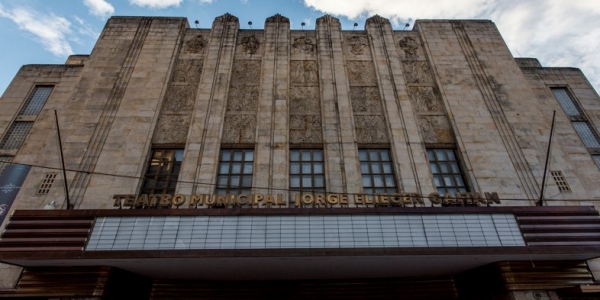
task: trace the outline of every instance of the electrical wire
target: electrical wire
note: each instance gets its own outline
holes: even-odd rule
[[[65,170],[69,172],[82,173],[90,175],[97,175],[131,179],[139,179],[143,180],[150,179],[159,181],[163,181],[163,180],[141,176],[125,175],[100,172],[81,171],[67,168]],[[53,167],[40,165],[12,162],[7,164],[19,165],[59,171],[63,169],[57,167]],[[254,189],[275,191],[287,193],[296,192],[302,192],[302,191],[291,189],[259,187],[254,187]],[[178,180],[177,183],[191,184],[212,187],[217,187],[217,184],[192,181]],[[545,199],[545,201],[585,201],[590,202],[600,201],[600,197],[596,199]],[[520,198],[500,198],[499,201],[532,201],[532,199]],[[421,195],[413,193],[409,193],[410,197],[421,198],[425,199],[430,197],[426,195]],[[365,195],[365,193],[342,193],[348,195]],[[453,200],[458,198],[449,198]],[[439,198],[447,198],[442,196]],[[328,194],[326,191],[324,194]]]

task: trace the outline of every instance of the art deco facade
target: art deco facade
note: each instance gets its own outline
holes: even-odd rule
[[[289,20],[279,14],[267,19],[263,30],[241,30],[237,17],[227,14],[216,18],[211,29],[192,29],[185,18],[145,17],[111,17],[90,55],[72,55],[64,65],[23,65],[0,100],[0,144],[2,208],[6,218],[0,243],[3,285],[0,296],[83,299],[269,298],[288,299],[336,298],[463,299],[581,299],[600,296],[600,288],[595,284],[600,268],[593,259],[600,255],[600,217],[595,206],[600,198],[600,102],[597,94],[578,68],[543,68],[535,58],[513,58],[493,22],[482,20],[418,20],[411,31],[393,31],[388,20],[377,16],[367,19],[364,30],[342,30],[339,20],[327,15],[316,20],[316,30],[290,30]],[[68,193],[66,198],[57,133],[55,110],[60,130]],[[547,152],[554,110],[556,114],[551,152]],[[542,190],[547,156],[549,160],[546,182]]]

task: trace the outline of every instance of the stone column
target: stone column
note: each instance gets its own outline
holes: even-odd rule
[[[288,144],[289,124],[288,120],[290,40],[290,26],[289,19],[277,14],[266,20],[265,27],[264,52],[263,56],[260,89],[260,98],[258,104],[257,131],[255,157],[255,165],[253,185],[258,193],[283,193],[289,187],[288,172]]]
[[[349,95],[348,81],[342,49],[341,25],[338,19],[327,15],[317,19],[317,44],[321,92],[321,102],[323,126],[323,136],[325,157],[327,189],[333,193],[360,193],[362,188],[358,159],[358,154],[355,141],[354,123]]]
[[[403,192],[416,193],[431,193],[432,189],[422,190],[420,181],[427,180],[427,187],[433,186],[431,179],[429,167],[415,118],[414,111],[407,89],[402,71],[402,67],[392,33],[392,29],[389,20],[376,15],[366,20],[365,28],[369,36],[371,51],[377,74],[378,84],[382,99],[384,111],[389,132],[391,150],[395,164],[395,170],[400,183],[399,187]]]
[[[238,17],[228,14],[216,18],[213,24],[205,60],[194,107],[184,160],[180,177],[180,181],[196,181],[195,185],[180,184],[178,192],[184,194],[213,193],[219,157],[222,130],[227,100],[227,96],[239,26]]]

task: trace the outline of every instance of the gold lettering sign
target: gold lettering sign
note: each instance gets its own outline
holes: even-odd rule
[[[219,208],[238,207],[242,206],[251,208],[272,207],[333,207],[337,206],[346,207],[352,202],[357,207],[424,207],[426,197],[433,206],[485,206],[502,203],[496,192],[485,192],[483,197],[478,193],[457,193],[454,197],[448,193],[441,195],[437,193],[431,193],[427,197],[414,193],[382,194],[360,194],[314,193],[294,194],[289,204],[285,199],[284,194],[229,194],[225,195],[209,194],[189,195],[177,194],[173,195],[167,194],[142,194],[138,196],[129,194],[123,194],[113,195],[113,207],[126,207],[139,209],[154,208],[181,208],[186,202],[188,208]]]

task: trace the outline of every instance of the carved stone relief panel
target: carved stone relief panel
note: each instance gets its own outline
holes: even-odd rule
[[[405,55],[405,59],[410,60],[414,60],[418,59],[418,43],[416,39],[412,37],[403,37],[399,42],[399,46],[403,51]]]
[[[454,143],[455,141],[449,122],[446,116],[434,115],[433,116],[429,115],[430,116],[418,116],[417,123],[419,127],[425,143]]]
[[[244,53],[252,55],[257,53],[260,46],[260,43],[257,37],[253,34],[254,35],[246,36],[241,38],[240,44]]]
[[[261,60],[235,60],[233,64],[231,83],[232,85],[241,84],[260,84]]]
[[[316,46],[314,40],[308,37],[302,36],[304,37],[298,37],[293,39],[292,49],[292,53],[309,54],[314,54]]]
[[[185,53],[203,53],[208,43],[209,42],[205,39],[204,39],[202,35],[197,35],[187,40],[185,43],[184,47]]]
[[[192,109],[192,104],[195,98],[196,86],[194,85],[173,85],[168,88],[166,97],[165,98],[165,104],[164,109],[168,111],[187,111]]]
[[[153,141],[153,143],[167,144],[172,143],[183,144],[186,142],[187,136],[189,129],[190,123],[190,119],[191,115],[187,114],[185,115],[161,115],[158,121],[158,124],[156,128],[156,132]]]
[[[227,111],[256,111],[257,109],[259,94],[259,87],[254,85],[251,86],[247,85],[235,85],[230,87],[229,92],[227,106]]]
[[[231,114],[225,116],[222,143],[255,143],[256,125],[256,115],[235,115]]]
[[[365,112],[382,113],[382,105],[378,87],[350,87],[350,95],[352,106],[354,112]]]
[[[350,85],[363,85],[370,86],[377,85],[377,80],[373,63],[370,61],[347,61],[346,63],[348,74],[348,78]]]
[[[433,81],[431,74],[431,71],[427,62],[425,61],[403,61],[403,67],[404,71],[405,79],[407,83],[432,83]]]
[[[358,143],[388,143],[389,141],[384,117],[381,115],[354,115],[355,124],[356,138]]]
[[[292,86],[290,89],[290,113],[294,114],[306,112],[320,113],[321,109],[319,99],[319,91],[318,87],[303,87]]]
[[[197,59],[179,59],[176,64],[172,80],[172,82],[186,83],[191,84],[197,85],[202,71],[203,60]]]
[[[316,61],[310,60],[296,60],[290,62],[290,71],[291,83],[294,84],[312,85],[318,83],[318,69]]]
[[[294,144],[309,143],[322,143],[322,130],[321,115],[290,115],[290,143]]]
[[[363,36],[351,36],[346,39],[345,43],[348,50],[350,54],[359,55],[368,54],[368,42],[369,44],[367,37]]]
[[[413,86],[408,88],[408,94],[410,95],[411,99],[416,111],[421,112],[444,112],[444,108],[439,96],[433,87],[421,86]]]

